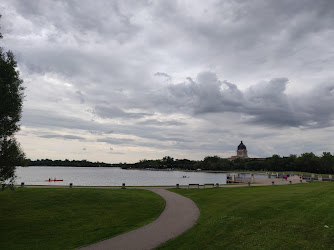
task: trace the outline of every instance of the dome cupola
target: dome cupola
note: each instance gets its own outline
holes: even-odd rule
[[[238,150],[246,150],[246,146],[244,145],[242,141],[241,142],[238,147]]]
[[[242,141],[241,141],[237,148],[237,154],[236,156],[232,156],[231,159],[232,160],[239,158],[244,158],[242,159],[248,158],[247,148],[246,147],[243,143]]]

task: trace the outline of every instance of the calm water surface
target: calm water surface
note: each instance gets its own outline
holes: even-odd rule
[[[16,172],[17,178],[16,183],[19,184],[23,182],[27,185],[69,185],[69,183],[73,183],[73,185],[88,186],[121,186],[123,182],[128,186],[153,186],[174,185],[178,184],[183,185],[187,185],[191,183],[201,184],[214,183],[226,184],[226,174],[224,173],[187,172],[179,171],[165,171],[143,170],[127,170],[115,167],[109,168],[77,167],[17,167]],[[49,178],[63,179],[63,182],[47,182]],[[182,177],[186,175],[186,179]]]

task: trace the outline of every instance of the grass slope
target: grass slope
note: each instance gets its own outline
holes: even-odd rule
[[[310,183],[304,184],[277,186],[232,188],[208,189],[182,189],[174,191],[194,200],[199,207],[201,212],[200,218],[196,226],[177,238],[162,245],[159,249],[302,249],[334,249],[334,183]]]
[[[151,192],[144,190],[77,189],[37,189],[19,188],[14,191],[8,190],[0,193],[0,249],[71,249],[82,246],[129,231],[135,228],[140,227],[152,221],[160,215],[165,205],[164,200],[159,196]]]

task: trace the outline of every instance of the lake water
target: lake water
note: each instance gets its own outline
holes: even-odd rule
[[[183,185],[187,185],[191,183],[202,184],[213,183],[226,184],[226,174],[224,173],[187,172],[181,171],[165,171],[143,170],[127,170],[115,167],[109,168],[79,167],[17,167],[16,172],[17,177],[16,184],[23,182],[27,185],[68,185],[71,183],[78,186],[121,186],[123,182],[128,186],[165,186],[163,185],[173,186],[177,184]],[[53,178],[64,180],[60,182],[47,182],[48,178],[55,179]],[[186,179],[182,177],[186,175]]]

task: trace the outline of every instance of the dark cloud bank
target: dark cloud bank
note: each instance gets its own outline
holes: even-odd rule
[[[289,82],[288,78],[283,77],[261,82],[251,86],[244,90],[240,90],[237,85],[224,80],[224,81],[219,80],[215,74],[211,72],[204,72],[199,74],[196,80],[189,78],[183,83],[174,84],[170,84],[156,91],[152,91],[148,93],[137,93],[135,97],[130,100],[124,99],[129,109],[130,102],[134,105],[133,107],[146,109],[153,113],[130,113],[123,111],[119,108],[95,106],[96,113],[103,118],[108,117],[141,118],[149,116],[155,112],[164,113],[182,113],[199,117],[209,113],[236,113],[244,115],[243,123],[258,124],[269,126],[282,127],[317,128],[333,126],[334,110],[334,83],[321,84],[310,92],[301,94],[287,94],[287,86]],[[149,119],[139,124],[162,125],[183,125],[176,121],[159,122]]]
[[[334,113],[334,53],[333,49],[334,11],[334,0],[268,1],[93,1],[32,1],[14,0],[1,3],[3,46],[14,51],[27,88],[22,123],[34,136],[58,140],[90,142],[108,144],[108,154],[110,154],[110,145],[125,146],[119,154],[127,152],[128,146],[147,147],[152,149],[154,156],[156,149],[169,149],[177,151],[194,150],[193,156],[205,149],[208,153],[234,149],[241,138],[252,140],[257,156],[273,153],[289,144],[295,144],[286,149],[287,153],[295,152],[299,147],[303,150],[332,150],[334,146],[324,141],[332,137]],[[323,129],[322,139],[313,146],[319,127]],[[300,136],[291,142],[290,137],[297,130]],[[26,144],[33,151],[39,146]],[[267,148],[273,144],[277,148]]]

